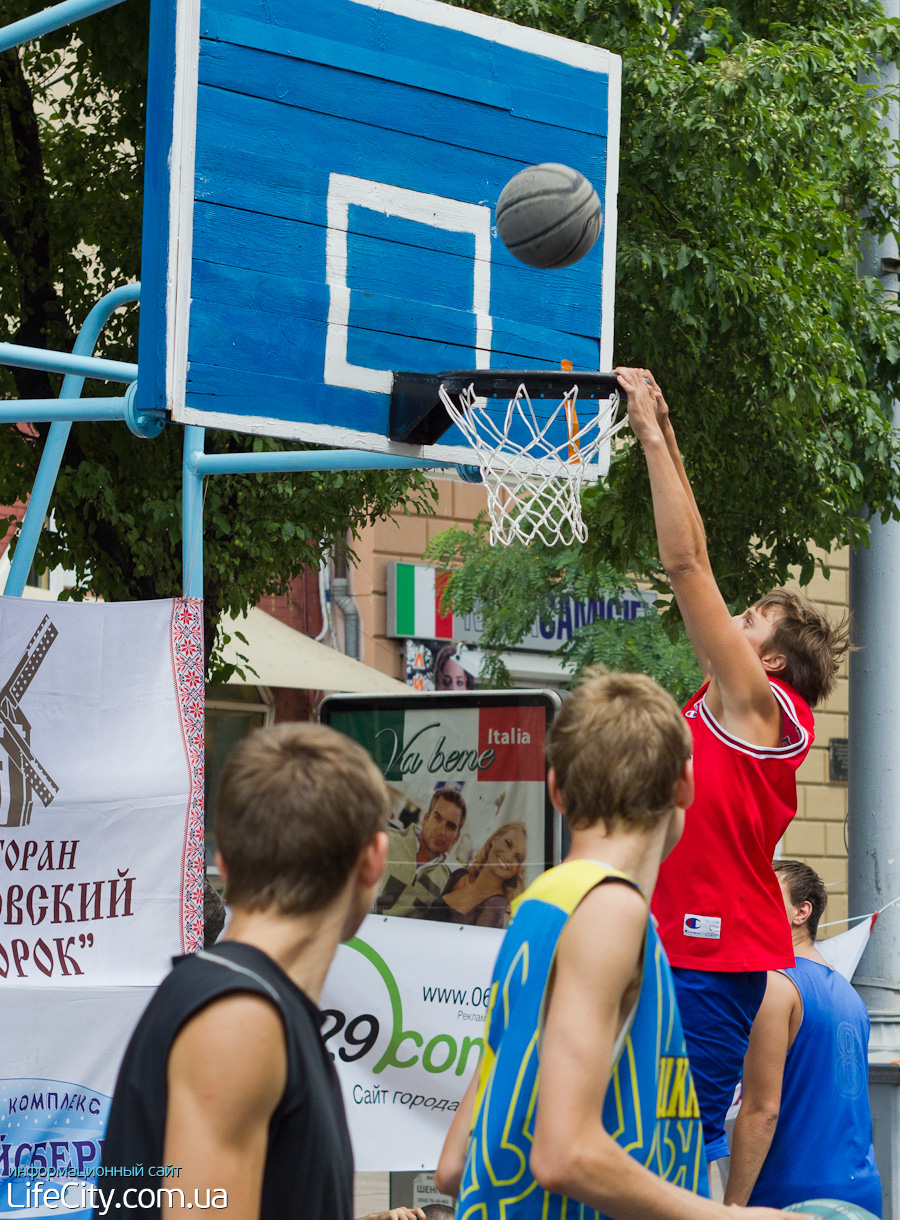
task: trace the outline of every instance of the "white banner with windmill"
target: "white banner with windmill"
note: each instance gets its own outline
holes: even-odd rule
[[[202,603],[192,599],[121,604],[40,602],[0,597],[0,985],[44,986],[129,985],[157,983],[168,969],[172,955],[197,948],[202,941],[203,699]]]

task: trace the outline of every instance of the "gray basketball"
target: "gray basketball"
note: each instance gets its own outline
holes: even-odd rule
[[[496,209],[496,224],[501,239],[512,254],[528,265],[544,269],[561,268],[576,262],[589,252],[597,240],[601,225],[601,205],[594,187],[580,172],[563,164],[543,163],[525,168],[510,179],[500,194]]]

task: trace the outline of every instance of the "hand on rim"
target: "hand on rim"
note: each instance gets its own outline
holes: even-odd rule
[[[642,370],[643,376],[648,383],[656,398],[656,412],[657,420],[661,427],[665,427],[668,423],[670,413],[668,405],[662,391],[657,382],[654,376],[650,370]]]
[[[641,368],[632,368],[619,366],[613,370],[620,385],[627,395],[628,413],[630,425],[635,435],[642,444],[654,435],[660,433],[660,424],[658,418],[658,393],[661,398],[661,392],[648,370]]]

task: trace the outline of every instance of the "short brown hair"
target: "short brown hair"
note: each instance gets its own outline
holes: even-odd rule
[[[812,909],[805,926],[811,940],[815,942],[819,922],[827,904],[827,890],[819,875],[805,863],[791,859],[778,859],[773,862],[774,870],[787,889],[792,904],[798,907],[804,902],[810,902]]]
[[[467,808],[465,800],[459,790],[448,786],[443,786],[435,789],[430,800],[426,815],[432,810],[439,799],[445,800],[454,805],[459,809],[461,815],[460,820],[460,826],[464,825],[467,815]]]
[[[634,829],[651,830],[674,805],[674,786],[692,751],[691,735],[682,714],[672,698],[650,676],[593,669],[587,671],[554,720],[548,737],[547,758],[555,772],[570,829],[583,829],[602,822],[609,828],[618,823]]]
[[[799,592],[782,589],[771,592],[756,603],[755,608],[767,617],[770,610],[776,613],[771,634],[763,647],[763,652],[774,651],[784,655],[786,663],[784,670],[775,676],[780,677],[801,695],[811,707],[815,707],[831,693],[841,661],[849,648],[849,620],[846,616],[839,624],[833,624],[822,610]]]
[[[391,802],[381,773],[363,747],[329,727],[310,723],[286,723],[254,732],[231,749],[223,771],[217,807],[216,840],[227,870],[227,900],[250,911],[273,907],[286,916],[308,914],[327,907],[344,887],[361,852],[379,830],[386,830]]]

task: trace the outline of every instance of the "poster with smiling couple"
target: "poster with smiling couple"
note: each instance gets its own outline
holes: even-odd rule
[[[516,897],[557,858],[556,821],[546,791],[545,741],[559,698],[554,692],[511,691],[331,697],[322,705],[322,720],[365,746],[385,775],[391,798],[388,860],[376,906],[354,939],[340,948],[322,998],[325,1038],[341,1078],[359,1170],[433,1169],[449,1123],[481,1054],[493,964]]]
[[[546,791],[545,745],[547,729],[559,698],[552,692],[474,692],[465,694],[331,698],[323,706],[323,720],[365,746],[384,773],[392,799],[388,860],[376,909],[378,914],[494,928],[507,927],[511,903],[548,864],[552,853],[551,820]]]

